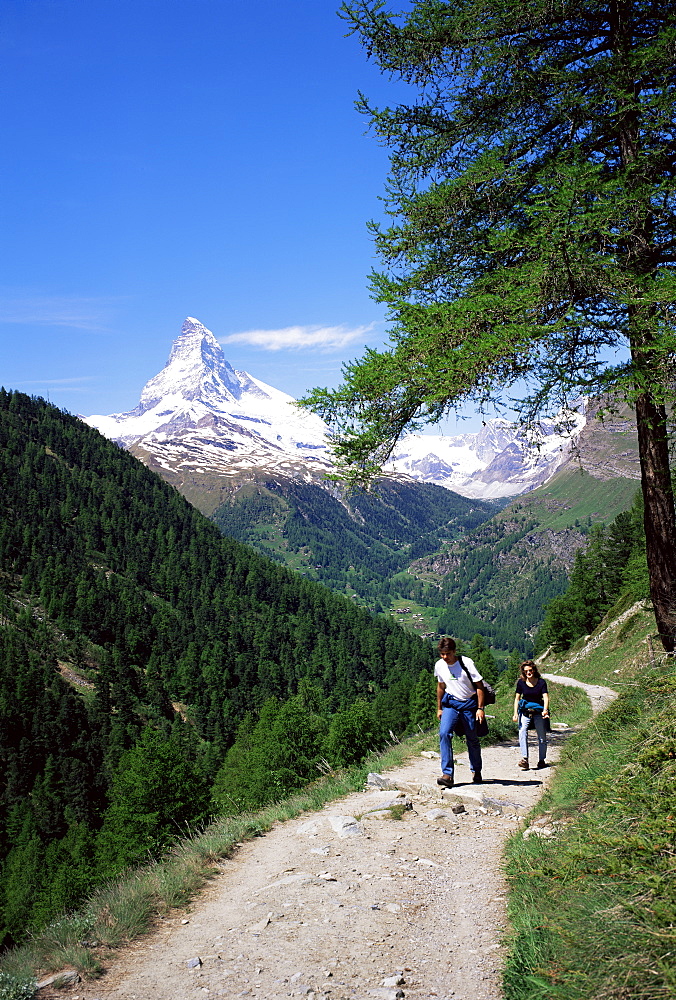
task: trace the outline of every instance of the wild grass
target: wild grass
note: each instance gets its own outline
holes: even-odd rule
[[[552,721],[557,722],[563,722],[572,727],[585,723],[591,718],[592,714],[591,702],[586,692],[582,689],[549,681],[548,686],[550,697],[550,710]]]
[[[507,872],[511,885],[509,913],[512,924],[511,949],[505,972],[506,1000],[663,1000],[676,994],[676,684],[672,661],[664,661],[660,667],[644,670],[611,707],[565,745],[554,782],[537,807],[564,822],[558,835],[550,840],[514,835],[507,848]]]
[[[22,947],[10,950],[2,956],[2,969],[0,975],[5,977],[8,997],[10,990],[9,984],[12,980],[19,987],[30,980],[34,982],[37,974],[45,970],[56,970],[64,968],[77,968],[82,975],[94,976],[101,972],[101,963],[87,940],[93,930],[93,913],[84,911],[64,916],[54,921],[42,931],[40,935],[30,939]],[[0,1000],[5,1000],[4,994],[0,992]]]
[[[635,676],[637,671],[653,663],[657,654],[654,650],[661,648],[654,638],[655,630],[654,613],[643,603],[624,605],[619,601],[610,611],[590,637],[578,640],[564,656],[558,657],[552,655],[547,657],[541,670],[571,676],[584,682],[602,684],[620,689]]]

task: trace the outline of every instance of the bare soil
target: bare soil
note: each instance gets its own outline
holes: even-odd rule
[[[472,785],[467,756],[456,739],[456,785],[451,791],[438,787],[439,760],[422,754],[386,774],[388,789],[371,787],[275,827],[263,836],[239,846],[235,855],[221,862],[212,881],[187,910],[158,921],[153,931],[113,956],[103,977],[59,992],[65,1000],[210,1000],[217,997],[259,1000],[305,997],[309,1000],[428,1000],[500,1000],[506,914],[503,847],[506,836],[525,827],[525,818],[550,778],[563,734],[551,733],[546,769],[523,771],[516,765],[521,756],[515,742],[483,750],[483,785]],[[595,713],[608,705],[616,692],[559,676],[544,675],[560,683],[573,683],[587,690]]]

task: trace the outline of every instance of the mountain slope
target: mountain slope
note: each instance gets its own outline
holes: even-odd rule
[[[259,685],[261,696],[293,694],[299,677],[310,672],[315,650],[321,649],[324,692],[334,705],[357,689],[365,691],[371,679],[387,675],[385,645],[395,640],[415,662],[422,645],[385,620],[371,616],[311,581],[304,581],[221,534],[216,527],[138,461],[68,415],[16,393],[0,393],[2,485],[5,504],[0,553],[7,589],[21,582],[24,593],[46,603],[48,616],[105,648],[112,647],[143,670],[154,656],[162,659],[162,677],[169,693],[207,711],[213,692],[203,689],[201,667],[194,676],[181,670],[178,661],[194,645],[204,665],[212,657],[224,664],[216,683],[238,712],[248,710],[251,692]],[[341,682],[334,673],[340,649],[325,645],[351,634],[358,644],[348,652],[349,667]],[[285,686],[266,689],[258,670],[272,656],[281,666]],[[294,615],[308,615],[313,634],[295,640]],[[122,621],[115,601],[122,596],[129,612]],[[217,702],[213,724],[224,717],[222,702]]]
[[[374,701],[373,715],[397,731],[408,727],[410,699],[420,672],[429,667],[430,649],[383,617],[375,617],[321,586],[279,567],[221,533],[170,486],[130,455],[75,418],[39,400],[0,390],[0,491],[4,511],[0,527],[0,940],[10,944],[63,908],[72,908],[91,887],[209,815],[211,788],[233,740],[248,740],[264,707],[276,741],[267,747],[262,794],[274,794],[315,776],[324,733],[359,699]],[[303,724],[315,719],[313,752],[294,758],[301,716]],[[388,731],[373,729],[376,744]]]
[[[434,485],[386,479],[379,482],[375,494],[358,493],[346,495],[337,488],[330,492],[316,484],[280,477],[249,477],[211,516],[225,534],[251,544],[258,550],[338,591],[350,593],[372,604],[386,603],[401,593],[401,588],[392,583],[392,577],[407,568],[412,558],[436,551],[443,542],[460,537],[492,515],[492,507],[480,501],[472,501]]]

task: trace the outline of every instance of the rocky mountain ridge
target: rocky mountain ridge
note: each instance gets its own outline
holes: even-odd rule
[[[322,485],[333,468],[328,429],[319,417],[296,406],[292,397],[229,364],[214,334],[197,319],[188,316],[173,344],[167,365],[144,386],[138,406],[126,413],[88,416],[85,421],[125,447],[167,479],[208,514],[224,500],[234,485],[251,475],[276,474]],[[386,475],[439,485],[472,499],[502,499],[530,491],[551,477],[568,458],[586,421],[583,405],[553,421],[542,421],[537,442],[528,441],[520,426],[503,419],[488,420],[479,432],[453,436],[405,435],[385,471]]]

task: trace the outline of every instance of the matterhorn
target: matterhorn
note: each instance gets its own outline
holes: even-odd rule
[[[327,427],[319,417],[297,406],[292,397],[229,365],[215,336],[199,320],[188,316],[174,342],[166,366],[145,385],[138,405],[130,412],[86,417],[87,422],[140,458],[205,512],[210,513],[243,481],[272,476],[336,488],[326,476],[334,470]],[[573,415],[573,434],[561,434],[557,422],[544,422],[538,448],[530,447],[518,425],[502,419],[488,420],[479,432],[462,435],[407,435],[402,439],[384,471],[389,478],[436,484],[470,498],[505,498],[527,492],[547,480],[568,457],[571,442],[585,424],[583,409]]]
[[[86,417],[86,422],[139,457],[188,496],[195,490],[219,493],[218,480],[237,478],[254,469],[280,473],[286,476],[321,479],[332,467],[324,422],[318,417],[297,407],[292,397],[229,365],[213,333],[194,317],[187,317],[163,370],[146,383],[138,405],[130,412]]]

